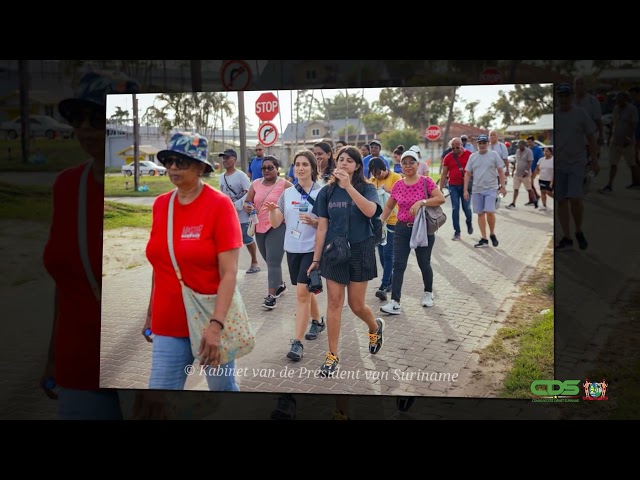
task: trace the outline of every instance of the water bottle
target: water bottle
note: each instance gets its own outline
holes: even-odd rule
[[[309,204],[307,201],[307,197],[303,195],[301,203],[299,205],[299,213],[308,213],[309,205]]]
[[[249,202],[252,208],[250,215],[252,223],[255,225],[256,225],[259,223],[257,211],[256,212],[255,206],[253,203]]]

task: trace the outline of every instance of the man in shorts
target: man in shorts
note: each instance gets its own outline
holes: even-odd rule
[[[489,149],[487,135],[482,134],[477,137],[478,151],[471,154],[465,168],[464,187],[464,198],[467,202],[470,197],[468,189],[471,176],[473,176],[473,192],[471,196],[473,211],[478,214],[478,223],[482,237],[474,247],[483,248],[488,247],[489,241],[486,234],[486,227],[488,222],[490,233],[490,238],[493,246],[497,247],[499,243],[495,233],[496,218],[495,214],[498,191],[504,195],[506,194],[505,184],[504,163],[499,154]]]

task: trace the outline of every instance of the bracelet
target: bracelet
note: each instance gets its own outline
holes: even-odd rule
[[[320,262],[315,260],[313,261],[311,262],[313,263],[320,263]]]
[[[218,323],[220,326],[222,331],[223,328],[224,330],[224,324],[218,320],[216,319],[211,319],[210,322],[210,324],[214,322]]]

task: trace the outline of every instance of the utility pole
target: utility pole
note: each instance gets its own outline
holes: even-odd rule
[[[136,94],[132,94],[133,100],[133,127],[134,167],[134,189],[137,193],[139,186],[139,144],[139,140],[138,131],[139,127],[138,120],[138,102]]]
[[[30,79],[28,64],[29,60],[18,60],[19,78],[19,95],[20,109],[21,131],[21,139],[22,161],[24,163],[28,163],[29,159],[30,135],[29,113],[30,109],[29,101]]]
[[[247,152],[246,124],[245,114],[244,97],[244,91],[237,91],[238,99],[239,130],[240,142],[240,163],[242,171],[246,173],[248,170],[248,165],[246,152]]]

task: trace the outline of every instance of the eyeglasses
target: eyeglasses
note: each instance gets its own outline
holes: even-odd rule
[[[96,129],[104,129],[106,126],[106,114],[104,110],[98,108],[94,109],[90,108],[77,108],[70,112],[69,117],[69,122],[72,127],[77,128],[81,128],[88,119],[90,127]]]
[[[255,150],[256,152],[261,151],[263,151],[263,149],[261,148],[256,148]]]
[[[269,166],[262,166],[261,169],[263,171],[271,171],[275,169],[275,166],[271,165],[267,165]]]
[[[195,163],[196,161],[181,157],[173,156],[165,159],[161,161],[164,167],[168,169],[175,163],[176,168],[181,170],[185,170]]]
[[[401,164],[403,166],[412,166],[418,163],[414,158],[413,160],[407,161],[402,161]]]

